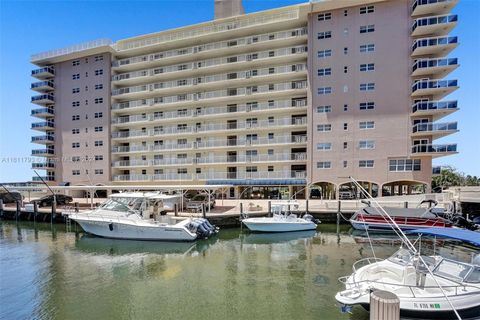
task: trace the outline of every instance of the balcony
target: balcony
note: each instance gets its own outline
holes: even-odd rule
[[[297,28],[294,29],[271,33],[251,36],[204,44],[203,45],[186,47],[172,50],[157,52],[150,54],[117,60],[112,62],[112,67],[116,70],[130,70],[150,65],[151,66],[191,60],[194,54],[197,60],[206,57],[211,57],[215,55],[226,55],[230,53],[240,53],[243,51],[252,50],[252,48],[272,47],[302,42],[306,40],[307,28]]]
[[[39,163],[32,163],[32,169],[41,169],[45,170],[54,169],[55,167],[55,163],[51,162],[41,162]]]
[[[412,16],[426,15],[439,14],[445,14],[451,11],[454,6],[458,3],[458,0],[415,0],[412,6]]]
[[[32,129],[40,131],[45,131],[54,130],[54,124],[53,122],[43,121],[45,122],[40,122],[32,123],[31,128]]]
[[[42,135],[40,136],[33,136],[31,137],[31,141],[32,143],[45,144],[53,144],[55,139],[53,135]]]
[[[415,103],[412,107],[412,111],[413,115],[418,116],[432,116],[434,120],[443,117],[452,113],[458,110],[456,99],[455,101],[431,101],[419,102]]]
[[[43,95],[32,96],[31,101],[33,103],[40,105],[44,105],[53,104],[54,102],[54,96],[51,94],[41,94]]]
[[[289,47],[272,50],[255,52],[226,57],[215,58],[199,61],[148,69],[140,70],[124,73],[120,73],[112,76],[112,81],[116,85],[121,85],[138,84],[153,81],[157,79],[167,80],[171,80],[222,72],[231,72],[237,70],[264,65],[268,62],[269,65],[295,62],[306,58],[307,46],[303,45],[301,46]]]
[[[215,149],[224,148],[230,149],[247,148],[254,146],[262,147],[263,146],[288,145],[305,145],[307,142],[307,137],[304,135],[297,135],[293,136],[285,135],[283,136],[277,136],[274,138],[262,138],[248,139],[244,137],[235,139],[215,138],[200,142],[191,142],[182,144],[178,144],[176,140],[166,141],[162,144],[155,144],[143,145],[133,144],[129,146],[115,146],[111,149],[113,153],[133,153],[156,152],[161,151],[165,152],[169,151],[174,152],[181,150]],[[126,138],[123,132],[116,132],[121,133],[122,139]],[[142,141],[145,137],[138,136]],[[154,139],[156,137],[150,137]]]
[[[235,173],[227,172],[218,172],[194,174],[179,174],[175,173],[155,174],[141,174],[119,175],[113,175],[113,181],[117,182],[124,181],[167,181],[210,180],[214,179],[235,180],[270,179],[306,179],[306,171],[274,171],[272,172],[262,171],[256,172],[239,172]]]
[[[38,118],[46,118],[53,117],[55,113],[54,114],[54,109],[48,108],[37,108],[39,109],[35,109],[31,110],[31,116],[34,116]]]
[[[33,149],[31,154],[32,156],[45,157],[49,157],[54,156],[54,150],[50,149]]]
[[[417,60],[414,64],[412,68],[412,76],[415,77],[442,78],[444,77],[457,68],[458,68],[458,58],[443,58],[441,59],[425,59]]]
[[[417,145],[413,145],[412,148],[412,154],[415,154],[428,156],[437,157],[449,155],[457,153],[457,145],[455,144],[440,144],[436,145],[430,144],[421,144]]]
[[[161,82],[129,87],[125,87],[112,90],[112,96],[120,99],[126,99],[151,97],[157,94],[168,94],[176,91],[181,93],[185,93],[189,91],[199,91],[219,87],[232,86],[251,85],[259,82],[287,80],[288,78],[297,77],[300,75],[306,76],[306,64],[302,63],[297,63],[299,64],[278,66],[270,68],[263,68],[252,70],[243,70],[235,72],[223,73],[184,79],[180,82],[176,80]]]
[[[31,89],[35,91],[43,93],[44,92],[48,92],[54,90],[54,82],[51,80],[46,80],[44,81],[36,82],[31,84]]]
[[[422,56],[426,55],[435,56],[445,56],[458,46],[458,38],[455,36],[448,36],[444,37],[423,38],[415,40],[415,41],[412,47],[412,56]]]
[[[429,17],[416,19],[412,27],[412,33],[411,35],[415,37],[420,36],[439,36],[448,34],[456,25],[458,20],[458,15],[448,15]]]
[[[412,136],[416,137],[419,136],[432,136],[432,140],[438,138],[457,132],[457,122],[450,122],[446,123],[418,123],[413,126],[412,131]]]
[[[130,109],[131,108],[139,111],[144,110],[152,110],[152,106],[163,106],[173,104],[178,104],[184,107],[191,105],[198,105],[198,101],[203,101],[211,103],[216,102],[232,103],[232,100],[247,100],[265,98],[273,99],[276,96],[281,96],[297,94],[305,94],[307,87],[307,81],[302,80],[293,81],[280,83],[260,85],[211,91],[195,93],[189,93],[181,95],[156,97],[148,99],[136,100],[112,104],[112,110]]]
[[[33,178],[32,176],[32,181],[37,182],[42,182],[42,180],[43,178],[43,181],[47,181],[51,182],[55,181],[55,177],[53,176],[44,176],[40,178],[41,177],[35,176]]]
[[[53,66],[49,66],[41,68],[33,70],[32,69],[31,76],[36,78],[40,80],[42,80],[54,77],[55,74]]]
[[[428,96],[432,96],[432,99],[437,100],[441,99],[447,95],[458,89],[458,84],[457,80],[418,80],[412,87],[412,97]]]

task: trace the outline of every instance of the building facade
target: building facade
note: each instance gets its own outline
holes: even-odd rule
[[[432,172],[432,158],[457,152],[455,144],[437,145],[434,140],[457,131],[457,122],[436,122],[440,118],[457,110],[457,101],[442,101],[444,97],[457,88],[457,81],[443,79],[458,66],[457,59],[445,57],[457,44],[457,38],[448,36],[458,17],[449,13],[457,0],[421,0],[411,1],[352,0],[314,2],[243,15],[240,1],[234,1],[229,9],[227,1],[216,1],[220,18],[209,22],[118,41],[101,40],[64,49],[33,55],[32,62],[41,68],[31,72],[40,81],[32,84],[32,89],[41,92],[31,100],[42,107],[32,111],[32,115],[43,120],[32,124],[32,129],[43,131],[45,135],[32,137],[32,142],[44,144],[45,148],[33,150],[32,155],[45,157],[46,161],[32,164],[34,168],[46,170],[45,178],[52,183],[90,184],[231,184],[227,197],[275,197],[281,194],[303,196],[313,187],[320,197],[355,198],[358,192],[350,184],[349,175],[359,181],[375,196],[416,192],[428,189]]]

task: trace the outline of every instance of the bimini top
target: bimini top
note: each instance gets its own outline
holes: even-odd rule
[[[476,246],[480,247],[480,232],[477,232],[468,230],[453,228],[438,228],[432,227],[434,228],[428,228],[416,229],[408,231],[408,233],[430,235],[449,238],[460,240],[470,243]]]

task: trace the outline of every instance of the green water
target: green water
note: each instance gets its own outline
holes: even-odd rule
[[[368,243],[359,243],[344,229],[337,235],[335,225],[321,225],[317,232],[267,235],[242,233],[239,229],[222,230],[216,238],[194,243],[162,243],[103,239],[73,232],[65,232],[65,226],[44,224],[0,222],[0,319],[239,319],[368,319],[368,314],[361,308],[354,308],[353,314],[341,314],[335,304],[334,295],[341,287],[336,278],[350,273],[353,261],[371,255]],[[377,255],[385,256],[396,250],[397,245],[387,244],[375,245]]]

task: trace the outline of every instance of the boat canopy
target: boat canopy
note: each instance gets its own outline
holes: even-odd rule
[[[453,228],[437,228],[433,227],[429,228],[416,229],[408,231],[408,233],[430,235],[455,239],[470,243],[476,246],[480,247],[480,232],[477,232],[468,230]]]

